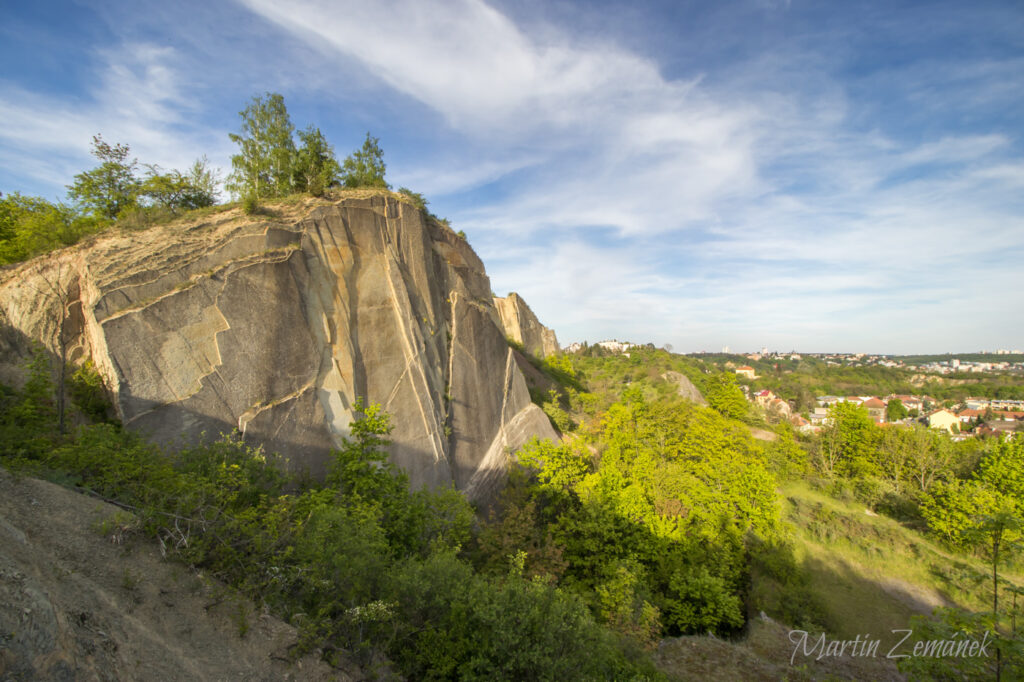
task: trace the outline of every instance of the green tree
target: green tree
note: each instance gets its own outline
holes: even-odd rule
[[[197,160],[186,173],[174,170],[162,174],[156,165],[147,166],[149,172],[140,187],[139,194],[155,206],[168,209],[173,213],[181,211],[211,206],[216,203],[219,192],[217,188],[218,182],[217,174],[209,168],[206,156]]]
[[[822,439],[830,441],[832,446],[838,448],[838,468],[844,475],[855,476],[873,473],[875,466],[873,458],[879,432],[865,408],[851,403],[841,402],[834,405],[829,411],[829,424],[822,430]]]
[[[332,147],[318,128],[311,126],[298,133],[301,144],[296,153],[293,171],[293,183],[295,191],[305,191],[315,196],[321,196],[327,188],[338,184],[341,171]]]
[[[228,189],[241,197],[251,196],[256,198],[283,196],[292,191],[293,164],[295,149],[292,134],[294,130],[282,96],[276,93],[267,93],[262,97],[256,96],[240,114],[242,121],[241,134],[229,134],[230,139],[240,146],[240,153],[232,156],[233,172],[229,178]]]
[[[908,416],[909,412],[900,399],[896,398],[889,401],[886,406],[886,419],[890,422],[897,421],[905,418]]]
[[[388,188],[389,184],[385,180],[386,167],[383,158],[383,152],[379,145],[379,139],[371,136],[369,131],[361,149],[355,151],[345,159],[342,168],[342,180],[345,186],[350,188],[365,187],[377,187]]]
[[[140,183],[135,174],[138,163],[135,159],[129,160],[130,149],[128,145],[117,143],[112,145],[104,141],[100,135],[93,136],[93,155],[102,163],[92,170],[77,174],[74,183],[68,187],[70,198],[89,210],[100,219],[110,221],[116,220],[125,210],[136,205]]]
[[[736,383],[733,375],[721,373],[705,380],[703,391],[709,405],[726,417],[737,419],[745,418],[749,410],[749,405],[742,391]]]
[[[950,546],[961,549],[967,549],[976,544],[975,532],[978,526],[978,519],[993,515],[1007,502],[1006,498],[978,481],[963,481],[959,479],[953,479],[947,482],[941,480],[922,495],[920,507],[921,515],[931,531],[946,541]]]
[[[387,437],[391,430],[390,417],[376,404],[366,406],[360,397],[353,407],[360,417],[351,423],[351,437],[345,439],[342,448],[334,452],[335,460],[328,474],[328,483],[339,490],[344,496],[356,496],[364,498],[378,498],[385,492],[398,487],[395,478],[402,476],[387,460],[388,456],[385,449],[390,442]]]
[[[83,236],[96,228],[96,220],[82,217],[74,208],[59,204],[54,204],[42,198],[25,196],[15,193],[0,197],[0,264],[23,261],[33,256],[76,243]]]
[[[1018,508],[1024,510],[1024,441],[1017,439],[1010,441],[1002,441],[989,450],[982,459],[976,473],[976,478],[992,488],[1006,495],[1017,502]]]

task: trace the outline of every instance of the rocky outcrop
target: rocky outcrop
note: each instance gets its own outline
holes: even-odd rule
[[[677,393],[685,399],[700,405],[706,406],[707,402],[701,393],[689,378],[684,374],[674,371],[668,371],[662,375],[663,379],[677,386]]]
[[[536,316],[523,299],[516,292],[511,292],[506,298],[496,297],[493,300],[497,316],[496,321],[503,330],[507,337],[522,345],[526,352],[538,358],[543,358],[558,352],[560,348],[554,331],[541,324]]]
[[[28,353],[28,341],[40,340],[56,354],[62,333],[72,362],[91,357],[110,390],[122,423],[161,442],[192,442],[234,429],[286,457],[292,467],[322,474],[329,452],[349,433],[357,398],[381,404],[393,421],[391,459],[409,473],[413,486],[453,484],[473,498],[485,497],[502,472],[507,454],[531,435],[555,436],[545,416],[533,403],[499,326],[483,264],[462,238],[389,192],[364,193],[334,201],[310,200],[255,219],[230,210],[196,224],[176,224],[139,233],[110,235],[0,273],[0,306],[7,332],[1,350],[9,369]]]

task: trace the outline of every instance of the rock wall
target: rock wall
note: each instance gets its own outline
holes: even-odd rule
[[[0,314],[6,330],[0,343],[0,382],[28,353],[29,341],[40,340],[57,355],[62,333],[72,362],[91,357],[109,387],[122,423],[161,442],[188,443],[234,429],[288,458],[291,466],[322,474],[329,453],[349,432],[357,397],[381,404],[393,420],[391,459],[408,472],[413,486],[453,484],[472,498],[486,497],[504,469],[506,454],[532,435],[555,436],[544,414],[533,404],[499,326],[483,264],[464,240],[391,194],[378,192],[334,201],[312,200],[257,219],[231,210],[194,225],[170,225],[141,233],[112,235],[0,272]]]
[[[536,316],[523,299],[516,292],[511,292],[506,298],[496,297],[493,300],[497,316],[496,321],[503,330],[506,336],[521,344],[527,352],[536,357],[542,358],[558,352],[560,348],[554,331],[541,324]]]
[[[684,398],[697,404],[706,406],[707,402],[701,393],[688,377],[678,372],[673,371],[669,371],[662,375],[663,379],[669,382],[677,385],[677,393]]]

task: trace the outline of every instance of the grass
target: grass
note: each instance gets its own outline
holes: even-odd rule
[[[930,539],[890,518],[871,514],[862,504],[837,500],[813,489],[803,481],[786,485],[781,491],[784,518],[793,528],[797,557],[811,576],[811,590],[826,612],[825,626],[836,635],[853,637],[857,634],[885,632],[908,626],[911,616],[930,613],[936,606],[953,606],[972,611],[985,611],[991,603],[991,566],[981,559],[952,553]],[[1020,586],[1022,577],[1002,568],[1000,574]]]

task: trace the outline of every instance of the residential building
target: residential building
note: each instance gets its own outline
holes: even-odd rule
[[[959,430],[959,419],[955,414],[948,410],[944,409],[940,409],[926,415],[925,419],[929,427],[943,430],[953,434],[955,430]]]
[[[754,368],[745,365],[739,367],[735,369],[735,374],[746,377],[750,379],[757,379]]]
[[[877,422],[884,422],[886,418],[886,403],[875,397],[871,397],[862,402],[861,405],[866,408],[872,419]]]

